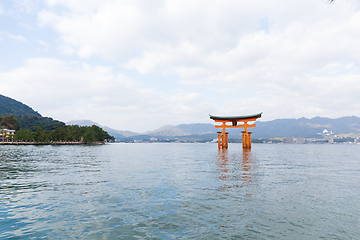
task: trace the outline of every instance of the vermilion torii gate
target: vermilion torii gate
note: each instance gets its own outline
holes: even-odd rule
[[[222,132],[218,132],[218,148],[228,148],[228,133],[224,132],[226,128],[244,128],[244,131],[242,131],[242,140],[243,144],[242,145],[244,149],[251,148],[251,132],[248,132],[247,128],[250,127],[256,127],[256,125],[254,124],[248,124],[248,122],[256,121],[256,119],[261,117],[262,113],[263,112],[256,114],[252,115],[240,116],[217,116],[209,115],[211,119],[212,119],[216,122],[219,122],[223,124],[221,125],[215,125],[215,128],[222,128]],[[232,123],[232,125],[226,125],[227,122]],[[243,123],[242,125],[238,125],[238,121]]]

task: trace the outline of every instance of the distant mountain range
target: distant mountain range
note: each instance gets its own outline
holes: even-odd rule
[[[182,124],[175,126],[171,125],[167,125],[155,130],[146,132],[145,134],[155,136],[167,136],[165,137],[183,136],[196,134],[200,135],[203,134],[207,134],[216,133],[215,128],[213,124],[203,123],[196,123],[192,124]]]
[[[344,117],[335,119],[318,117],[309,119],[305,118],[295,119],[279,119],[265,122],[257,121],[255,128],[249,128],[252,133],[253,138],[265,138],[288,137],[297,137],[312,138],[321,137],[329,133],[338,134],[360,134],[360,118],[353,116],[351,117]],[[183,124],[175,126],[167,125],[155,130],[144,133],[139,133],[115,130],[98,124],[88,120],[84,120],[80,121],[71,121],[66,124],[89,125],[95,124],[107,131],[118,140],[148,140],[152,137],[163,139],[169,138],[170,139],[176,138],[181,139],[187,138],[196,139],[212,139],[217,137],[217,133],[215,133],[221,129],[215,128],[214,124],[205,123]],[[229,138],[241,138],[241,128],[239,129],[226,129],[229,134]]]
[[[257,138],[296,137],[305,137],[303,138],[319,137],[331,133],[338,135],[343,134],[354,134],[360,136],[360,118],[355,116],[343,117],[334,119],[321,117],[292,119],[278,119],[271,121],[256,121],[256,128],[248,128],[253,132],[252,137]],[[206,123],[182,124],[175,126],[171,125],[167,125],[155,130],[142,133],[120,130],[116,130],[99,124],[89,120],[75,120],[66,123],[69,125],[74,125],[87,126],[96,125],[102,128],[118,140],[123,140],[127,141],[136,140],[148,140],[153,137],[160,139],[205,139],[209,140],[217,137],[217,132],[221,129],[215,128],[214,124]],[[33,126],[41,126],[46,125],[46,129],[52,130],[56,126],[62,125],[65,123],[49,118],[45,118],[28,106],[20,102],[0,94],[0,116],[4,116],[13,114],[17,117],[22,128],[30,128]],[[229,133],[229,138],[241,138],[241,133],[242,129],[236,129],[226,129]]]
[[[90,120],[75,120],[73,121],[66,122],[67,125],[72,125],[87,126],[96,125],[102,128],[106,131],[112,136],[113,136],[118,140],[130,141],[133,140],[150,140],[150,138],[154,137],[158,139],[172,139],[176,138],[181,139],[187,138],[198,139],[213,139],[217,135],[213,124],[198,123],[192,124],[183,124],[175,126],[169,125],[164,126],[158,129],[144,133],[138,133],[129,131],[125,131],[117,130],[99,124]]]
[[[338,135],[343,134],[360,133],[360,118],[355,116],[349,117],[344,117],[333,119],[329,118],[317,117],[309,119],[305,118],[293,119],[279,119],[271,121],[263,122],[257,122],[257,126],[254,130],[253,137],[304,137],[308,138],[315,137],[319,137],[319,133],[323,133],[325,130],[334,134]]]
[[[95,125],[100,127],[109,133],[109,135],[113,136],[116,138],[114,139],[120,140],[125,139],[129,137],[140,135],[141,134],[129,131],[125,131],[117,130],[110,128],[106,126],[103,126],[97,123],[90,120],[74,120],[72,121],[66,122],[67,125],[73,125],[86,126],[90,126]]]

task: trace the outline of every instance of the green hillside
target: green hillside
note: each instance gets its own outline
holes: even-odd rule
[[[28,129],[32,131],[36,131],[36,127],[42,126],[44,130],[50,131],[58,127],[64,126],[66,124],[48,117],[42,117],[39,113],[35,111],[30,107],[18,101],[2,95],[0,95],[0,116],[2,120],[2,127],[7,127],[11,129]],[[16,118],[16,127],[8,124],[11,115],[13,117],[10,119]]]
[[[27,114],[31,114],[40,117],[42,117],[39,113],[35,111],[30,107],[20,102],[0,94],[0,116],[5,116],[10,115],[21,116]]]
[[[36,127],[43,127],[44,130],[50,131],[55,129],[59,127],[65,126],[65,123],[62,122],[57,120],[53,120],[52,118],[46,117],[39,117],[31,114],[27,114],[19,117],[16,117],[20,127],[20,129],[28,129],[32,131],[36,131]]]
[[[17,141],[34,141],[43,143],[47,143],[51,141],[80,141],[84,143],[103,142],[106,140],[116,140],[100,127],[94,125],[92,126],[80,127],[76,125],[72,126],[66,126],[63,122],[47,117],[43,117],[37,112],[28,106],[20,102],[0,94],[0,129],[7,128],[7,129],[16,130],[16,132],[13,139]]]

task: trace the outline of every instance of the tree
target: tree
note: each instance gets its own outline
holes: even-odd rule
[[[35,126],[36,130],[34,134],[34,138],[36,142],[48,142],[50,138],[49,134],[50,133],[42,128],[44,127],[36,127]]]
[[[56,141],[61,141],[65,140],[66,132],[66,126],[62,127],[59,127],[52,131],[51,130],[50,136],[51,140]]]
[[[33,133],[28,129],[23,129],[16,131],[16,132],[14,136],[14,140],[21,140],[30,141],[34,140]]]
[[[0,117],[0,126],[1,126],[8,129],[13,130],[19,130],[20,128],[20,126],[15,116],[13,115],[7,115],[9,116]]]
[[[87,127],[85,130],[85,132],[83,136],[83,141],[86,143],[91,143],[96,142],[97,138],[96,140],[95,132],[93,131],[92,130],[90,127]]]
[[[22,129],[16,132],[14,139],[17,140],[34,140],[37,142],[60,141],[83,141],[84,143],[103,142],[107,139],[114,140],[114,137],[110,136],[106,131],[99,127],[94,125],[90,127],[88,126],[79,127],[78,125],[72,125],[70,126],[66,125],[64,126],[58,126],[54,129],[50,131],[44,129],[44,126],[39,126],[33,127],[35,132],[28,129]]]
[[[65,126],[65,123],[58,121],[48,117],[41,117],[33,115],[27,114],[26,114],[19,117],[18,116],[18,121],[21,128],[22,129],[30,129],[35,131],[36,127],[38,126],[42,126],[44,130],[51,131],[59,127],[64,126]]]

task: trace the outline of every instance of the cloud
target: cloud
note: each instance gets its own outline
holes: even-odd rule
[[[264,111],[263,120],[287,117],[338,117],[346,115],[360,115],[357,79],[360,75],[360,30],[358,26],[360,19],[359,2],[355,0],[336,1],[332,4],[319,0],[230,1],[200,0],[155,0],[150,2],[142,0],[108,0],[96,1],[46,0],[43,7],[29,5],[34,13],[37,8],[37,28],[42,34],[36,37],[49,55],[54,53],[52,46],[59,50],[59,55],[53,54],[51,58],[30,57],[23,65],[1,75],[18,82],[19,90],[3,82],[0,89],[7,89],[15,97],[28,103],[43,114],[66,120],[86,118],[120,129],[147,130],[167,124],[198,122],[208,121],[207,114],[239,115]]]
[[[154,1],[150,2],[144,1],[104,1],[101,5],[97,4],[96,8],[88,8],[67,2],[50,2],[53,7],[60,6],[69,8],[65,15],[54,10],[44,10],[39,13],[39,23],[44,26],[50,26],[58,32],[64,45],[73,48],[74,52],[82,57],[88,57],[93,55],[107,58],[124,59],[153,48],[181,47],[184,43],[189,42],[206,50],[221,48],[226,49],[229,44],[236,44],[236,40],[246,31],[258,26],[256,19],[257,14],[254,16],[244,8],[240,2],[228,1],[218,5],[215,0],[207,2],[203,1]],[[257,0],[248,6],[255,10]],[[260,3],[256,8],[263,8]]]
[[[358,42],[360,31],[357,24],[360,20],[357,2],[353,1],[335,3],[330,5],[321,1],[291,1],[279,0],[274,2],[254,1],[227,1],[223,2],[213,1],[164,1],[151,2],[143,1],[94,1],[93,5],[84,8],[80,2],[64,1],[48,1],[55,10],[57,6],[67,7],[66,13],[51,10],[44,10],[39,13],[39,22],[44,26],[50,26],[59,33],[62,47],[67,54],[75,54],[85,59],[93,56],[120,61],[123,68],[134,69],[143,74],[178,75],[184,84],[210,84],[221,81],[243,84],[239,77],[253,79],[250,81],[274,81],[317,71],[327,65],[338,62],[352,62],[359,64],[360,49]]]
[[[48,50],[50,46],[50,44],[42,40],[40,40],[36,41],[46,50]]]
[[[23,42],[27,42],[26,38],[20,35],[13,35],[9,33],[6,33],[6,35],[10,38],[14,40]]]
[[[190,122],[195,119],[201,120],[203,115],[207,114],[209,107],[200,94],[188,92],[187,93],[179,92],[171,95],[162,93],[150,88],[145,88],[135,81],[121,74],[114,73],[110,67],[104,66],[91,66],[85,63],[75,62],[68,63],[60,60],[44,58],[27,59],[23,66],[8,72],[0,72],[0,88],[4,94],[22,102],[32,107],[43,115],[64,121],[80,119],[89,119],[114,128],[144,131],[162,126],[166,122],[179,124],[185,122]]]

